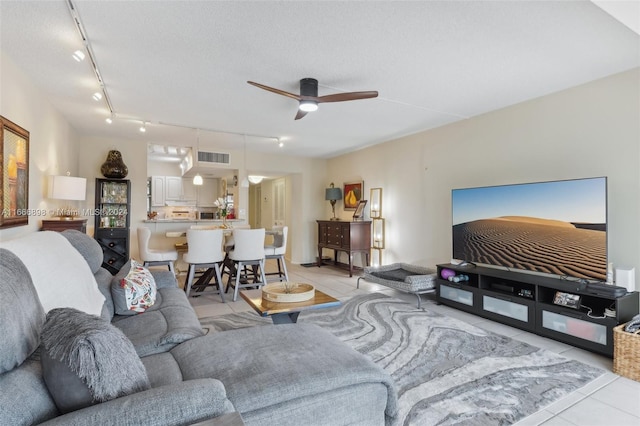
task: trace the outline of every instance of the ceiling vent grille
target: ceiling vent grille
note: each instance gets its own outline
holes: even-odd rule
[[[226,153],[206,152],[198,151],[198,162],[214,163],[219,164],[223,164],[227,165],[230,164],[230,154]]]

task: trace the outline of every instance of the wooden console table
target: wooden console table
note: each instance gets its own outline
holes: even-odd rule
[[[339,251],[347,252],[349,256],[349,276],[353,277],[353,253],[364,253],[366,266],[370,265],[369,264],[371,241],[371,221],[343,221],[317,220],[318,226],[318,258],[317,265],[319,268],[322,264],[322,250],[326,248],[334,250],[334,265],[338,264],[337,259]]]
[[[86,227],[87,219],[77,219],[75,220],[42,220],[42,231],[54,231],[61,232],[65,230],[71,229],[80,231],[86,234]]]

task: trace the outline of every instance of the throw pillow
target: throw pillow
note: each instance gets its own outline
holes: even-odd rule
[[[146,370],[133,345],[120,330],[101,318],[72,308],[59,308],[49,311],[41,336],[42,343],[41,358],[44,380],[59,410],[64,413],[148,389],[150,385]]]
[[[114,276],[111,286],[111,291],[115,309],[115,313],[119,315],[133,315],[144,312],[155,303],[157,287],[153,276],[148,269],[136,261],[132,259]]]

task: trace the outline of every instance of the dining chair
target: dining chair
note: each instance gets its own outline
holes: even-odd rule
[[[288,274],[284,257],[286,249],[288,230],[288,226],[274,226],[271,230],[276,231],[273,238],[273,243],[264,246],[265,256],[265,262],[270,259],[276,259],[278,271],[277,272],[265,273],[266,276],[277,275],[278,277],[278,281],[289,281]]]
[[[237,300],[238,293],[240,288],[253,287],[259,287],[266,284],[266,278],[264,274],[264,261],[265,255],[264,250],[265,228],[258,229],[233,229],[234,247],[229,253],[229,260],[234,263],[234,268],[230,272],[226,290],[231,286],[234,290],[233,302]],[[247,268],[251,265],[251,269]]]
[[[222,247],[223,241],[223,229],[187,229],[187,237],[188,251],[183,255],[183,259],[188,265],[187,277],[185,283],[185,291],[188,298],[192,287],[199,292],[203,291],[208,285],[216,285],[222,301],[225,304],[220,265],[224,259],[224,252]],[[193,281],[195,276],[196,269],[203,269],[207,268],[200,276],[198,280],[194,285]],[[210,281],[215,278],[215,283]]]
[[[143,263],[143,266],[159,266],[166,265],[171,272],[175,273],[174,267],[174,263],[178,258],[178,252],[174,249],[170,249],[162,250],[149,248],[149,242],[152,231],[148,228],[143,226],[137,228],[137,232],[139,255]]]

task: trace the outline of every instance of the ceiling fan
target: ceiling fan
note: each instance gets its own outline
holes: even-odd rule
[[[299,101],[299,108],[294,120],[302,119],[308,112],[316,111],[319,103],[338,102],[374,98],[378,96],[378,91],[349,92],[327,95],[318,97],[318,80],[311,78],[304,78],[300,80],[300,95],[295,94],[250,81],[246,82],[252,85],[271,92],[292,98]]]

